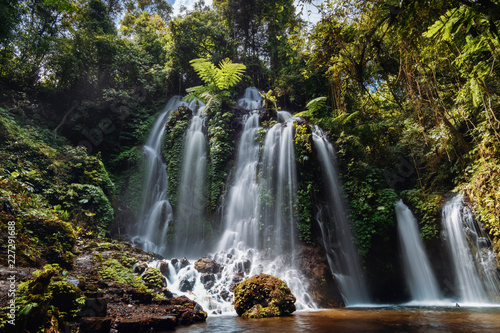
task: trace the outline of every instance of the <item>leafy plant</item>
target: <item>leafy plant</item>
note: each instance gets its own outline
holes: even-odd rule
[[[216,99],[220,101],[229,96],[224,92],[239,82],[246,68],[245,64],[234,63],[228,58],[221,61],[218,68],[207,59],[199,58],[190,61],[190,63],[198,75],[207,84],[204,86],[200,86],[192,87],[187,89],[188,95],[186,98],[189,100],[193,100],[197,98],[207,104],[206,108],[209,109]]]

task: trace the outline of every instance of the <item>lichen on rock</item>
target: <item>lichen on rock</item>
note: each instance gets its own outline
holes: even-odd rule
[[[245,318],[261,318],[277,316],[284,316],[289,315],[296,310],[295,305],[296,298],[291,292],[285,282],[278,278],[267,274],[259,274],[248,279],[238,284],[234,289],[235,303],[235,309],[238,315]]]

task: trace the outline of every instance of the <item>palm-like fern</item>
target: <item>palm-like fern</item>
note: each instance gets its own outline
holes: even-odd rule
[[[228,57],[220,62],[218,67],[217,67],[207,59],[201,58],[190,60],[191,65],[199,76],[206,84],[205,86],[198,86],[187,89],[188,94],[187,98],[190,99],[198,98],[208,104],[222,92],[238,83],[241,79],[241,76],[244,72],[246,68],[245,64],[233,63]]]

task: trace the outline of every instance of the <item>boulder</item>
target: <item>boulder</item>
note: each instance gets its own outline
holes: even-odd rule
[[[161,289],[165,287],[166,287],[166,282],[164,277],[161,272],[158,268],[155,268],[149,267],[142,276],[142,279],[147,287],[153,289]]]
[[[204,288],[208,290],[209,289],[213,287],[215,283],[215,279],[216,281],[214,274],[210,273],[205,273],[200,276],[200,281],[204,286]]]
[[[159,268],[161,273],[166,277],[170,276],[169,275],[169,271],[168,264],[166,261],[162,261],[160,264]]]
[[[189,280],[183,279],[185,280],[181,280],[179,285],[179,289],[181,292],[185,292],[190,291],[193,289],[193,285]]]
[[[259,274],[248,279],[238,284],[234,290],[235,305],[235,310],[239,316],[249,318],[259,318],[290,315],[296,310],[295,305],[296,298],[291,292],[285,282],[278,278],[267,274]]]
[[[219,294],[219,295],[224,301],[229,302],[231,299],[231,293],[228,293],[230,292],[226,290],[222,290]]]
[[[181,269],[189,265],[190,263],[187,258],[183,257],[180,261],[180,267]]]
[[[200,258],[199,260],[195,262],[195,268],[198,272],[203,273],[218,273],[220,270],[220,266],[218,263],[211,259],[205,258]]]
[[[297,254],[297,265],[307,280],[309,285],[308,292],[311,297],[320,308],[337,308],[345,306],[338,284],[338,282],[332,274],[324,251],[320,247],[307,245],[301,245]]]
[[[140,261],[142,262],[138,262],[135,266],[134,265],[133,272],[139,274],[145,273],[143,272],[148,268],[148,264],[146,262]]]

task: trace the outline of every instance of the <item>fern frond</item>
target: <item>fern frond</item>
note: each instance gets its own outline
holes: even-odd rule
[[[313,111],[318,109],[323,105],[325,104],[327,97],[322,96],[314,99],[310,101],[306,104],[306,109],[313,110]]]
[[[192,101],[196,99],[202,100],[202,97],[204,93],[205,93],[210,89],[206,86],[194,86],[196,87],[187,88],[186,91],[188,94],[185,98],[185,100],[190,101]]]
[[[216,84],[217,80],[218,70],[208,59],[201,58],[197,58],[190,61],[191,65],[199,76],[205,83],[212,84]]]
[[[234,63],[228,58],[222,60],[219,64],[219,68],[216,73],[215,78],[215,83],[217,87],[221,90],[227,89],[233,86],[238,83],[241,79],[241,75],[243,74],[246,69],[246,65],[239,63]]]

